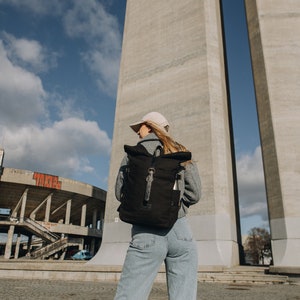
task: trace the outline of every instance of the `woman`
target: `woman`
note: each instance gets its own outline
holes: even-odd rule
[[[185,162],[178,181],[178,187],[180,191],[181,199],[181,205],[178,214],[178,218],[171,229],[164,229],[140,225],[132,225],[132,239],[129,246],[123,268],[122,274],[117,289],[115,300],[125,299],[132,300],[143,300],[147,299],[151,291],[152,285],[162,263],[165,262],[169,300],[180,299],[196,300],[197,290],[197,271],[198,267],[197,256],[197,247],[192,235],[186,216],[188,207],[198,202],[200,198],[200,191],[201,187],[199,174],[196,165],[191,161]],[[152,155],[159,145],[162,147],[165,154],[181,151],[187,151],[185,147],[172,139],[168,134],[169,124],[166,118],[158,112],[150,112],[142,118],[142,120],[129,126],[138,134],[141,143]],[[122,162],[117,179],[115,189],[116,197],[120,202],[121,196],[121,192],[124,181],[124,171],[128,162],[127,156],[125,156]]]

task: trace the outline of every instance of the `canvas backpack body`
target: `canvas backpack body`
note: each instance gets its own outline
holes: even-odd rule
[[[191,159],[191,152],[179,152],[168,154],[162,154],[162,148],[159,146],[152,156],[141,144],[134,146],[125,145],[124,148],[128,156],[128,164],[125,175],[123,188],[122,189],[121,204],[118,209],[121,220],[128,223],[164,228],[171,228],[178,218],[178,211],[180,207],[180,192],[176,185],[178,179],[179,173],[183,168],[180,164]]]

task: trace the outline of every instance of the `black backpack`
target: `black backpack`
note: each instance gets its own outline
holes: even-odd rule
[[[168,154],[162,154],[163,151],[161,146],[158,146],[152,156],[140,143],[135,146],[124,145],[124,149],[128,156],[129,162],[125,172],[124,181],[121,198],[121,204],[118,209],[120,219],[125,222],[132,224],[147,225],[162,228],[171,228],[178,218],[178,213],[180,206],[180,191],[177,187],[178,174],[183,168],[180,164],[191,159],[191,152],[179,152]]]

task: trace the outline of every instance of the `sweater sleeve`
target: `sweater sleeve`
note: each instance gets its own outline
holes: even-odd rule
[[[189,207],[191,205],[195,204],[200,200],[201,196],[201,183],[199,174],[197,166],[194,162],[190,162],[192,163],[188,163],[185,167],[184,174],[184,189],[182,198],[185,205]]]

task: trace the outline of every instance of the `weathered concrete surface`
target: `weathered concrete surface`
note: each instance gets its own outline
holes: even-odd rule
[[[7,300],[26,300],[30,299],[35,300],[55,300],[59,299],[86,300],[93,300],[97,299],[104,300],[112,300],[115,294],[117,283],[113,282],[88,282],[68,281],[58,280],[60,281],[15,279],[1,279],[0,283],[1,295],[2,299]],[[208,300],[217,300],[221,299],[226,300],[238,299],[249,300],[258,299],[271,300],[294,299],[299,299],[300,286],[282,285],[268,285],[228,284],[206,283],[199,283],[198,288],[197,299]],[[163,300],[168,299],[167,293],[166,284],[162,283],[155,283],[148,300]]]
[[[300,267],[300,203],[299,199],[300,189],[300,124],[299,120],[300,114],[300,38],[300,1],[296,0],[283,1],[277,0],[245,0],[246,7],[256,94],[264,165],[271,231],[274,267]]]
[[[150,0],[127,0],[127,6],[115,121],[105,216],[104,237],[100,250],[90,264],[115,264],[122,266],[130,238],[130,226],[119,221],[117,210],[118,204],[114,195],[115,180],[123,154],[123,144],[136,144],[138,138],[127,125],[138,120],[149,111],[158,111],[165,115],[171,124],[171,134],[180,142],[184,144],[191,150],[199,168],[203,186],[203,195],[200,203],[190,209],[189,218],[199,250],[199,265],[233,266],[239,264],[234,197],[229,125],[223,56],[223,48],[219,0]]]

